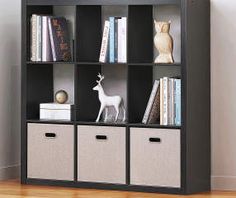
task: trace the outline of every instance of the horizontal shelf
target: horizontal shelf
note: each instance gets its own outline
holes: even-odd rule
[[[172,5],[181,4],[181,0],[145,0],[147,1],[139,0],[112,0],[114,1],[108,0],[65,0],[27,0],[26,3],[28,5],[70,5]]]
[[[129,124],[122,122],[116,122],[118,123],[112,122],[100,122],[84,121],[77,121],[76,124],[79,125],[87,125],[102,126],[110,126],[121,127],[125,127]]]
[[[169,64],[163,63],[108,63],[92,62],[37,62],[27,61],[26,63],[30,65],[39,65],[56,64],[65,64],[82,65],[96,66],[99,65],[121,65],[138,66],[148,66],[167,67],[181,67],[181,63],[173,63]]]
[[[33,62],[35,61],[28,61],[25,63],[32,65],[40,65],[55,64],[77,64],[74,62],[45,62],[39,61],[41,62],[37,61]]]
[[[181,126],[171,125],[165,125],[155,124],[151,124],[135,123],[131,123],[130,122],[129,127],[133,127],[146,128],[156,128],[171,129],[181,129]]]
[[[28,118],[27,123],[35,123],[50,124],[74,124],[74,122],[73,121],[59,120],[43,120],[33,119],[29,119]]]

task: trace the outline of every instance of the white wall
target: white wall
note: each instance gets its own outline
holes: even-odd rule
[[[1,0],[0,3],[0,179],[11,178],[17,176],[20,160],[20,92],[20,43],[21,39],[20,34],[20,10],[21,4],[20,0]]]
[[[215,189],[221,189],[236,190],[236,37],[235,39],[236,33],[236,0],[211,0],[211,49],[212,89],[212,187]]]

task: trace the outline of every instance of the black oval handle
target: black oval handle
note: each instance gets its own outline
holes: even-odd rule
[[[55,138],[56,136],[56,134],[54,133],[45,133],[45,137],[50,138]]]
[[[161,139],[160,138],[156,138],[153,137],[149,138],[150,143],[151,142],[160,143],[161,141]]]
[[[107,136],[105,135],[96,135],[96,139],[101,140],[106,140],[107,138]]]

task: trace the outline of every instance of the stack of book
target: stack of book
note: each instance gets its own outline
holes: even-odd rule
[[[115,62],[122,63],[126,63],[127,61],[127,17],[109,17],[109,20],[106,20],[104,24],[103,36],[102,41],[100,53],[99,61],[105,63],[103,62],[117,63]]]
[[[152,90],[143,118],[142,123],[147,124],[151,124],[158,123],[159,119],[160,121],[160,125],[181,125],[181,81],[182,80],[174,78],[164,77],[159,80],[155,80]]]
[[[38,15],[33,14],[31,20],[31,61],[71,61],[71,51],[69,35],[67,20],[65,18],[61,17],[46,16]]]

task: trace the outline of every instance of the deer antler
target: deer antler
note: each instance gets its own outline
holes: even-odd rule
[[[98,83],[102,83],[101,82],[104,78],[104,76],[103,76],[99,73],[98,75],[99,81],[95,81]]]

